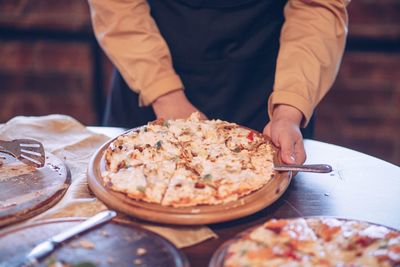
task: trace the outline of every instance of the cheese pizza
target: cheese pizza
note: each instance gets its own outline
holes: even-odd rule
[[[260,226],[252,229],[242,234],[227,245],[222,263],[218,266],[230,267],[251,266],[273,267],[278,266],[357,266],[400,266],[400,233],[382,226],[351,220],[340,220],[333,218],[299,218],[297,219],[272,219]]]
[[[104,185],[114,191],[121,192],[134,199],[165,206],[180,207],[221,204],[236,200],[261,188],[273,177],[273,150],[271,144],[260,134],[236,124],[218,120],[199,120],[199,113],[194,113],[190,118],[174,120],[159,120],[120,136],[112,142],[105,152],[105,159],[106,171],[102,172],[102,177]]]

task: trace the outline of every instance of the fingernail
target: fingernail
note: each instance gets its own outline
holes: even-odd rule
[[[290,161],[295,162],[295,156],[293,155],[290,156]]]

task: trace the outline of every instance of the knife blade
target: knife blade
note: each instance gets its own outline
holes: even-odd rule
[[[8,262],[0,264],[0,266],[9,267],[31,267],[35,266],[39,263],[40,259],[44,257],[50,253],[55,250],[58,245],[74,236],[110,220],[116,216],[116,212],[108,210],[99,213],[79,224],[56,235],[42,242],[37,245],[25,256],[21,259],[14,259]]]

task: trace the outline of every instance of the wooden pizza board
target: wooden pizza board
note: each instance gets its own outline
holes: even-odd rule
[[[36,169],[36,168],[23,164],[9,155],[0,152],[0,159],[2,163],[0,167],[0,227],[24,220],[40,213],[50,208],[60,200],[68,188],[71,182],[71,175],[69,170],[62,160],[50,153],[46,153],[46,162],[44,167]]]
[[[116,266],[120,267],[131,266],[163,266],[188,267],[189,263],[183,253],[178,250],[174,245],[159,235],[128,222],[118,222],[114,221],[101,225],[65,242],[44,259],[42,259],[39,266],[47,266],[49,262],[54,262],[54,261],[67,263],[72,266],[86,262],[98,267],[107,266]],[[0,262],[15,262],[24,257],[35,245],[68,228],[74,226],[83,221],[81,218],[63,218],[36,222],[10,229],[10,228],[0,231]]]
[[[292,176],[292,172],[275,172],[274,178],[259,190],[236,201],[233,201],[223,205],[216,205],[189,207],[181,208],[167,207],[135,200],[126,196],[125,194],[113,191],[103,185],[101,175],[105,168],[104,152],[112,141],[116,140],[114,138],[103,145],[94,155],[91,159],[88,168],[88,183],[90,188],[98,198],[111,208],[132,216],[145,220],[160,223],[182,225],[199,225],[217,223],[237,219],[257,212],[270,205],[278,199],[286,190],[291,180]],[[279,158],[276,152],[275,157],[276,162]]]

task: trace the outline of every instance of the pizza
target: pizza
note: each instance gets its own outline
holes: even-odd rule
[[[299,218],[295,219],[272,219],[257,227],[249,230],[240,235],[235,239],[227,243],[222,266],[228,267],[249,266],[341,266],[346,267],[355,266],[400,266],[400,232],[392,230],[386,227],[353,220],[341,220],[333,218]]]
[[[186,207],[201,205],[215,205],[237,200],[263,187],[273,176],[273,148],[267,139],[261,134],[233,123],[220,120],[199,120],[199,113],[193,113],[188,119],[168,120],[158,120],[138,129],[122,135],[115,139],[104,152],[105,166],[105,171],[101,174],[104,186],[112,190],[126,194],[130,198],[146,202],[159,204],[163,206]]]

